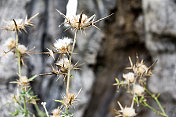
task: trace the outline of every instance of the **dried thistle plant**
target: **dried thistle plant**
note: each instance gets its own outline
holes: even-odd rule
[[[4,30],[11,31],[15,31],[16,33],[16,39],[10,38],[5,42],[4,46],[7,50],[8,51],[4,50],[4,56],[8,53],[10,52],[14,54],[17,58],[18,64],[18,73],[17,73],[19,78],[15,81],[9,82],[11,83],[15,83],[18,85],[17,90],[18,90],[17,95],[14,95],[13,98],[18,106],[15,109],[14,107],[15,112],[11,112],[11,114],[15,116],[19,114],[21,114],[25,117],[27,117],[33,115],[28,109],[27,104],[27,103],[34,104],[40,115],[44,114],[40,111],[36,102],[38,99],[31,90],[30,82],[34,80],[38,75],[34,75],[33,77],[29,78],[22,73],[22,65],[24,65],[24,60],[25,55],[30,55],[30,51],[34,49],[32,49],[28,50],[27,47],[22,44],[19,43],[18,32],[21,32],[22,30],[26,32],[26,27],[29,26],[34,26],[34,24],[30,21],[38,15],[38,13],[28,19],[26,18],[25,20],[21,19],[13,19],[13,21],[10,21],[6,22],[7,26],[3,28]]]
[[[120,103],[119,101],[118,103],[119,105],[121,110],[117,110],[119,111],[115,110],[117,115],[117,116],[114,117],[133,117],[137,115],[135,112],[135,109],[132,107],[124,107],[124,109]]]
[[[71,47],[72,39],[67,37],[62,38],[64,39],[58,39],[54,44],[54,49],[57,50],[53,53],[60,53],[65,54],[69,54],[71,50]]]
[[[25,19],[14,19],[11,21],[5,21],[6,25],[3,29],[9,31],[17,31],[21,32],[22,29],[23,31],[27,32],[26,29],[27,26],[34,26],[34,24],[30,21],[35,18],[39,13],[38,13],[36,14],[30,18],[28,20],[27,15]],[[14,22],[15,20],[16,24]]]
[[[99,29],[95,24],[111,16],[112,14],[100,19],[95,21],[96,14],[95,16],[95,14],[90,17],[86,16],[88,15],[83,14],[83,12],[77,15],[75,15],[71,17],[67,17],[60,11],[56,9],[59,14],[63,16],[65,18],[66,22],[62,23],[60,26],[63,24],[66,24],[70,27],[68,28],[72,28],[74,30],[84,30],[89,27],[92,26],[93,26],[98,29]]]
[[[31,116],[32,115],[29,111],[27,107],[27,103],[34,103],[39,116],[58,117],[73,117],[73,113],[70,113],[70,107],[72,107],[78,100],[77,98],[81,90],[79,91],[77,95],[70,93],[69,86],[70,88],[70,77],[72,76],[71,71],[71,70],[75,70],[79,69],[78,66],[78,61],[76,64],[72,64],[72,57],[76,43],[78,31],[83,30],[84,30],[89,27],[93,26],[98,29],[100,29],[96,26],[96,22],[97,23],[112,15],[112,14],[106,17],[102,18],[98,20],[95,20],[96,15],[93,15],[90,17],[82,13],[76,15],[77,7],[77,0],[69,0],[67,6],[67,13],[65,16],[63,13],[58,10],[57,10],[65,19],[65,23],[64,21],[65,26],[68,26],[74,30],[74,39],[65,37],[61,39],[59,39],[53,44],[53,48],[51,49],[47,48],[48,52],[36,53],[31,53],[32,49],[28,50],[27,47],[19,43],[18,32],[23,32],[21,31],[27,32],[26,29],[27,26],[33,26],[35,25],[31,22],[38,14],[38,13],[28,19],[27,17],[24,19],[13,19],[13,21],[6,21],[6,26],[2,29],[9,31],[15,31],[16,33],[16,40],[10,39],[6,42],[6,45],[8,49],[8,51],[4,51],[5,54],[9,52],[13,52],[17,57],[18,63],[18,73],[19,77],[20,78],[15,81],[14,81],[10,83],[15,83],[19,86],[21,86],[20,95],[21,96],[14,96],[14,98],[19,107],[21,107],[17,110],[22,113],[25,117]],[[37,103],[36,105],[37,98],[31,93],[31,89],[30,82],[34,80],[38,75],[54,75],[61,76],[61,75],[65,78],[67,77],[66,82],[67,80],[66,87],[66,94],[63,98],[62,100],[55,100],[62,103],[62,106],[57,108],[58,109],[53,110],[52,115],[49,115],[49,114],[46,108],[46,102],[43,102],[42,104],[45,110],[45,114],[42,113],[38,108]],[[27,78],[22,72],[22,65],[24,65],[24,60],[25,55],[30,55],[32,54],[47,54],[52,57],[55,61],[53,66],[51,65],[52,70],[48,73],[44,74],[35,75],[31,78]],[[16,98],[19,97],[21,98]]]
[[[130,73],[123,74],[124,81],[119,81],[116,77],[116,83],[113,85],[117,85],[119,89],[122,86],[126,88],[128,93],[129,93],[133,96],[132,100],[131,107],[127,107],[123,108],[119,102],[118,103],[121,109],[122,110],[116,111],[117,117],[121,117],[119,116],[126,117],[133,117],[137,115],[135,112],[134,105],[135,104],[139,105],[140,104],[145,107],[147,107],[155,112],[160,115],[166,117],[168,117],[160,103],[158,99],[158,96],[156,96],[149,91],[146,87],[147,82],[146,81],[146,77],[150,77],[152,74],[151,68],[156,64],[157,60],[149,67],[147,67],[144,63],[143,58],[140,63],[139,61],[139,57],[137,56],[136,55],[137,61],[134,65],[131,59],[131,57],[129,57],[130,65],[132,66],[125,68],[133,71],[128,72]],[[156,101],[161,111],[159,111],[150,106],[147,102],[146,96],[145,96],[147,93]]]

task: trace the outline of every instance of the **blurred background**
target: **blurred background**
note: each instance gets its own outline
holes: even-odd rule
[[[71,80],[71,92],[76,93],[82,88],[80,95],[78,97],[80,101],[71,109],[75,113],[75,117],[114,117],[114,110],[119,108],[117,100],[121,102],[123,106],[131,104],[131,97],[125,94],[125,91],[117,91],[116,87],[111,84],[115,83],[114,77],[122,78],[122,74],[127,72],[124,68],[130,65],[127,57],[131,56],[134,63],[137,53],[140,59],[144,59],[146,65],[149,66],[158,58],[157,64],[153,67],[153,76],[147,79],[149,89],[154,93],[160,93],[161,95],[159,99],[166,110],[169,117],[176,117],[176,34],[176,0],[78,0],[78,9],[77,13],[83,12],[89,16],[96,14],[97,19],[104,17],[114,12],[112,16],[98,23],[97,25],[101,30],[92,27],[84,31],[85,34],[80,32],[78,35],[78,39],[75,51],[77,53],[73,57],[73,63],[79,62],[80,64],[85,63],[80,66],[81,70],[71,72],[75,78]],[[32,52],[37,53],[47,51],[47,48],[51,48],[56,40],[65,36],[69,37],[73,37],[73,33],[71,30],[65,31],[66,27],[58,27],[64,20],[56,10],[57,9],[64,13],[66,12],[66,8],[67,0],[0,0],[0,26],[2,27],[4,23],[3,21],[10,20],[14,18],[25,18],[26,15],[30,17],[37,13],[41,13],[32,21],[36,26],[27,30],[28,33],[20,33],[20,42],[30,48],[36,47]],[[11,98],[11,94],[16,93],[16,85],[8,83],[17,79],[17,66],[13,58],[4,58],[0,57],[0,117],[10,117],[9,113],[15,108],[7,104]],[[57,77],[53,75],[54,76],[45,76],[36,78],[31,84],[34,92],[41,100],[37,103],[40,105],[41,101],[47,101],[47,108],[50,112],[59,105],[52,99],[61,99],[61,97],[65,92],[65,86],[62,79],[56,81]],[[30,77],[36,74],[42,73],[46,73],[50,71],[50,64],[54,63],[53,59],[45,55],[32,55],[26,58],[25,62],[26,66],[23,67],[23,73]],[[147,109],[140,106],[137,111],[139,117],[159,117],[159,116]],[[0,46],[10,37],[15,38],[15,33],[1,30],[0,33]],[[157,108],[157,107],[150,98],[147,98],[151,105]],[[31,111],[35,112],[31,106]],[[1,51],[4,48],[0,47]]]

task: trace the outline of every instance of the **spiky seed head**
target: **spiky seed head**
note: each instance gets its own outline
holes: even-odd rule
[[[64,58],[60,59],[57,63],[56,61],[56,65],[60,67],[60,69],[63,73],[67,72],[67,71],[70,66],[68,58]]]
[[[52,113],[53,115],[50,117],[62,117],[60,116],[61,110],[58,108],[57,108],[53,110]]]
[[[64,98],[64,103],[65,101],[64,105],[69,106],[73,105],[75,101],[76,97],[74,94],[70,93],[68,93]]]
[[[27,48],[23,45],[19,44],[21,45],[18,45],[18,49],[20,53],[21,54],[25,54],[27,50]]]
[[[148,68],[147,66],[141,63],[140,62],[137,66],[137,73],[140,74],[145,74],[147,72]]]
[[[137,84],[135,85],[134,86],[134,93],[138,96],[142,96],[145,90],[144,89],[141,85]]]
[[[133,117],[136,116],[135,109],[132,107],[126,107],[124,109],[120,103],[119,101],[118,103],[119,105],[121,110],[117,111],[118,116],[117,114],[117,116],[129,117]]]
[[[64,39],[58,39],[54,44],[54,48],[60,53],[69,53],[69,52],[71,49],[70,44],[72,43],[72,39],[67,37],[62,38]]]
[[[122,112],[123,116],[124,117],[134,117],[136,115],[135,110],[134,108],[129,107],[125,107]]]
[[[9,21],[5,21],[6,25],[3,29],[9,31],[16,31],[16,30],[20,32],[22,31],[22,30],[26,32],[26,29],[24,29],[28,26],[33,26],[33,24],[31,22],[32,19],[36,17],[39,13],[36,14],[30,18],[28,20],[26,16],[26,19],[16,19]]]
[[[21,76],[19,79],[19,85],[20,85],[25,88],[29,87],[29,82],[30,82],[28,78],[25,76]]]
[[[16,44],[15,40],[12,38],[8,38],[4,45],[6,47],[10,50],[14,48],[15,48]]]
[[[134,82],[135,76],[134,78],[134,73],[132,72],[130,72],[126,74],[123,74],[123,77],[125,80],[126,81],[129,83],[132,82]]]

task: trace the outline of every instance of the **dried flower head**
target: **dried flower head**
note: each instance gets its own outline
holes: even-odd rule
[[[4,46],[8,48],[10,50],[12,50],[14,47],[15,49],[16,43],[15,39],[11,38],[8,38],[6,42],[5,40]]]
[[[126,81],[129,83],[132,82],[130,83],[134,82],[135,76],[134,78],[134,73],[132,72],[130,72],[126,74],[123,74],[123,77],[125,80]]]
[[[36,14],[30,18],[28,19],[27,20],[27,15],[25,19],[15,19],[11,21],[8,21],[4,22],[8,25],[2,29],[5,29],[3,30],[12,31],[16,31],[16,30],[20,32],[22,31],[20,30],[25,30],[23,31],[27,32],[26,29],[27,26],[33,26],[33,22],[32,24],[31,20],[36,17],[39,13]]]
[[[28,87],[29,85],[29,79],[25,76],[21,76],[19,82],[20,82],[20,86],[21,85],[24,87]]]
[[[66,106],[70,106],[74,104],[76,97],[74,94],[70,93],[69,93],[65,96],[64,97],[64,105]]]
[[[99,29],[95,24],[100,21],[105,20],[103,19],[107,18],[113,14],[110,15],[95,21],[94,21],[96,16],[95,14],[90,17],[89,17],[86,15],[82,13],[77,15],[75,14],[74,16],[70,16],[68,17],[63,14],[63,13],[56,9],[57,11],[61,15],[65,18],[65,20],[64,24],[67,24],[71,28],[75,30],[83,30],[87,28],[88,27],[93,26]]]
[[[77,98],[78,96],[81,91],[81,88],[78,93],[77,94],[77,95],[71,93],[67,93],[64,97],[63,95],[63,100],[56,100],[54,101],[62,103],[62,105],[66,107],[71,107],[69,106],[75,105],[73,104],[79,100]]]
[[[72,39],[67,37],[62,38],[64,39],[58,39],[54,44],[55,49],[59,52],[57,53],[69,53],[71,49],[70,44],[72,43]]]
[[[134,86],[134,93],[138,96],[142,96],[145,90],[144,89],[141,85],[137,84],[135,85]]]
[[[61,110],[58,108],[54,109],[52,112],[52,116],[50,117],[61,117],[60,114],[61,114]]]
[[[63,58],[61,59],[57,62],[56,63],[57,66],[59,66],[61,72],[66,73],[68,69],[70,66],[70,64],[68,58]]]
[[[66,96],[63,96],[63,100],[56,100],[54,101],[62,103],[63,106],[68,107],[72,106],[77,100],[78,99],[76,99],[79,93],[79,91],[77,95],[71,93],[67,93]]]
[[[146,66],[143,62],[143,61],[142,59],[140,63],[139,60],[138,55],[137,58],[136,56],[137,60],[136,64],[133,64],[130,56],[129,59],[131,67],[127,67],[127,69],[132,69],[133,70],[135,74],[142,76],[142,75],[145,76],[151,76],[152,74],[151,69],[157,61],[156,61],[149,67]]]
[[[21,76],[19,79],[19,80],[11,82],[9,83],[15,83],[21,86],[26,89],[29,87],[29,82],[32,80],[30,80],[25,76]]]
[[[120,106],[121,110],[117,111],[117,116],[115,117],[132,117],[136,116],[135,109],[131,107],[127,107],[123,108],[121,104],[119,103],[121,102],[118,102],[119,106]]]
[[[19,44],[18,46],[18,50],[20,53],[20,54],[24,55],[23,54],[27,53],[27,48],[23,45]]]

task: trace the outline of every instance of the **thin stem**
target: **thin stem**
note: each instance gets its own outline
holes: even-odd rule
[[[25,117],[27,117],[28,113],[27,108],[25,96],[23,96],[24,109],[25,113]]]
[[[49,117],[48,110],[47,112],[46,106],[46,102],[43,102],[41,103],[44,109],[47,116],[48,117]]]
[[[16,50],[18,61],[18,74],[20,78],[21,76],[21,62],[20,53],[18,49],[18,39],[19,41],[18,36],[18,32],[16,32]]]
[[[139,76],[136,76],[133,83],[133,98],[131,106],[131,109],[134,105],[134,101],[136,96],[135,94],[134,87],[136,83],[136,81],[138,77]]]
[[[15,96],[14,95],[14,99],[21,109],[23,109],[23,108]]]
[[[20,53],[18,49],[18,39],[19,41],[18,35],[18,31],[16,21],[13,19],[16,29],[16,50],[18,61],[18,74],[20,78],[21,76],[21,62]]]
[[[166,115],[165,111],[164,110],[157,97],[154,98],[157,103],[157,104],[161,110],[164,115]]]
[[[163,115],[161,116],[165,115],[163,116],[168,117],[163,108],[157,97],[150,92],[146,87],[144,87],[146,91],[156,102],[162,112]]]
[[[37,104],[34,104],[34,106],[38,114],[38,116],[43,117],[47,116],[46,115],[45,113],[40,110]]]
[[[73,46],[72,44],[72,49],[69,56],[69,65],[67,77],[67,82],[66,93],[68,96],[69,91],[70,79],[71,63],[72,55],[75,47],[77,34],[77,29],[75,32]]]
[[[65,115],[69,115],[69,107],[70,106],[66,107],[65,113],[67,114]]]
[[[143,104],[141,105],[148,107],[149,108],[158,114],[165,117],[168,117],[166,114],[162,113],[155,109],[145,102],[140,104]]]

